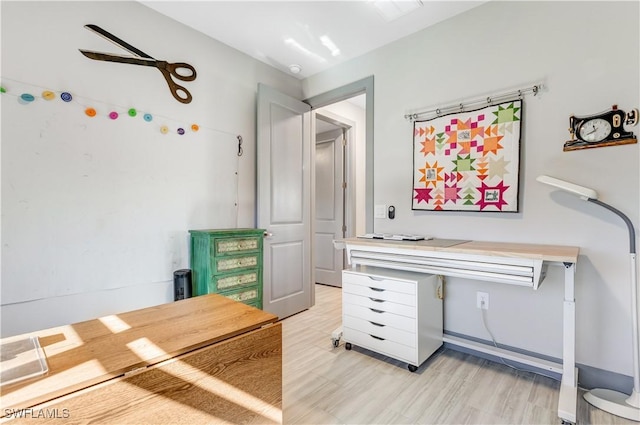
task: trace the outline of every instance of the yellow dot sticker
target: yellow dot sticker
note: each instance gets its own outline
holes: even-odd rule
[[[160,131],[163,134],[167,134],[169,132],[169,128],[166,126],[161,126]]]
[[[42,98],[46,100],[53,100],[55,97],[55,93],[54,93],[51,91],[43,91],[42,94]]]

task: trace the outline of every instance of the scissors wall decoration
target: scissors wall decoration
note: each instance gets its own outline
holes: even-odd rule
[[[154,67],[160,70],[166,81],[174,98],[182,103],[190,103],[192,100],[192,95],[188,90],[174,81],[174,78],[181,81],[192,81],[196,79],[196,71],[194,67],[186,63],[169,63],[165,61],[157,60],[108,32],[96,25],[89,24],[84,27],[103,37],[136,56],[122,56],[98,52],[79,49],[82,54],[90,59],[97,60],[130,64]]]

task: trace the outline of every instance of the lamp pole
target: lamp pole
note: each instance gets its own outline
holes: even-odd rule
[[[617,209],[597,199],[597,194],[594,190],[548,176],[538,176],[537,181],[558,188],[578,196],[584,200],[598,205],[618,215],[627,225],[629,237],[631,292],[632,334],[633,356],[633,387],[631,395],[626,394],[611,390],[597,388],[584,393],[585,400],[594,406],[618,416],[640,422],[640,327],[638,309],[640,303],[637,279],[637,258],[635,238],[635,230],[632,222],[626,215]]]

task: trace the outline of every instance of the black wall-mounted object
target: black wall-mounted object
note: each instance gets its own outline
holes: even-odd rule
[[[191,269],[182,269],[174,271],[174,301],[176,301],[192,297],[192,286]]]
[[[393,206],[389,206],[388,209],[388,218],[390,219],[394,219],[395,217],[395,207]]]

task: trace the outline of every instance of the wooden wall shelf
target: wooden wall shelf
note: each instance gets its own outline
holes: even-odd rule
[[[597,143],[587,143],[581,144],[578,140],[568,141],[564,143],[563,151],[569,151],[587,149],[602,147],[613,146],[620,145],[633,144],[637,143],[637,138],[633,137],[634,138],[629,138],[612,141],[608,141]]]

